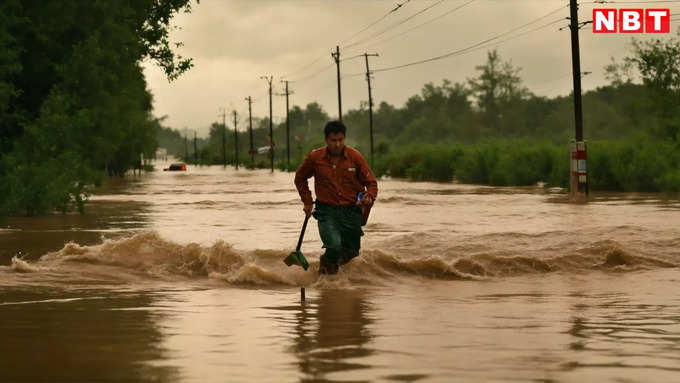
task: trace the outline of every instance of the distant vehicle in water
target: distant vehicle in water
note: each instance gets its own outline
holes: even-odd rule
[[[165,171],[186,171],[186,164],[182,163],[178,163],[180,164],[172,164],[167,168],[162,169]]]

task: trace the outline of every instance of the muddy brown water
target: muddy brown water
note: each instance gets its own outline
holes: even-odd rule
[[[362,244],[362,254],[335,276],[317,276],[318,258],[322,251],[315,221],[311,221],[302,247],[312,266],[309,271],[284,266],[282,260],[295,246],[304,215],[290,173],[190,167],[187,172],[158,172],[111,182],[93,196],[86,213],[34,218],[9,217],[0,223],[0,381],[85,382],[144,382],[449,382],[453,381],[672,382],[680,380],[680,274],[680,200],[657,194],[595,194],[588,204],[569,204],[561,191],[532,188],[503,188],[383,180]],[[301,302],[299,286],[306,286],[307,301]]]

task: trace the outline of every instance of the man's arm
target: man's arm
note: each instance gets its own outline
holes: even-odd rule
[[[359,173],[361,182],[367,189],[367,193],[371,196],[371,201],[368,203],[371,203],[377,198],[378,192],[377,182],[375,177],[367,162],[364,157],[360,155],[359,157],[360,171]]]
[[[311,155],[308,155],[296,171],[295,178],[295,184],[304,206],[304,211],[310,216],[313,203],[312,194],[308,185],[308,179],[313,176],[314,172],[313,160],[311,159]]]

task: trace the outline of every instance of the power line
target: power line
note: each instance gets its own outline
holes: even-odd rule
[[[318,57],[311,62],[303,66],[298,69],[283,76],[281,77],[283,78],[287,78],[292,76],[303,72],[318,62],[322,59],[326,57],[326,56],[325,52],[324,54]]]
[[[358,58],[363,57],[364,57],[364,54],[360,54],[346,58],[341,59],[340,61],[342,62]]]
[[[555,88],[551,84],[557,81],[566,79],[574,75],[570,72],[557,77],[547,80],[542,81],[537,83],[534,83],[532,87],[527,86],[530,92],[536,94],[536,92],[544,92],[549,88],[545,85],[551,85],[550,89]],[[582,72],[581,77],[591,73],[592,72]]]
[[[330,80],[325,82],[321,85],[315,87],[311,93],[319,95],[318,94],[320,93],[327,90],[333,86],[336,82],[336,79],[337,78],[333,77],[328,79]],[[341,80],[345,79],[346,76],[341,76]]]
[[[580,3],[581,5],[586,4],[607,4],[611,3],[626,4],[644,4],[667,3],[680,3],[680,0],[668,0],[646,1],[631,1],[601,0],[597,0],[593,1]]]
[[[407,22],[417,16],[442,3],[447,0],[438,0],[437,2],[426,7],[405,19],[390,26],[383,30],[364,39],[343,47],[348,48],[369,40],[375,37],[379,36],[392,29]],[[448,11],[443,14],[418,25],[404,32],[370,45],[371,46],[385,42],[428,24],[448,15],[477,0],[470,0],[465,3]],[[379,22],[400,9],[411,0],[401,3],[377,20],[366,26],[346,40],[350,40]],[[294,75],[302,73],[327,56],[323,54],[307,64],[294,71],[282,76],[282,78],[289,78]],[[326,67],[308,76],[294,80],[290,82],[301,82],[315,77],[331,67]],[[361,57],[361,55],[343,59],[343,61]]]
[[[252,98],[251,102],[254,103],[259,100],[260,100],[268,95],[268,94],[269,93],[265,92],[261,94],[259,94],[261,95],[255,98]]]
[[[556,24],[565,20],[565,18],[560,18],[547,23],[540,26],[526,31],[521,33],[496,42],[489,43],[476,47],[466,50],[459,54],[466,54],[478,50],[500,45],[506,42],[514,40],[518,38],[537,31]]]
[[[365,72],[359,72],[355,73],[347,74],[341,77],[343,78],[341,79],[350,78],[361,76],[365,76]]]
[[[358,31],[348,38],[347,37],[346,41],[350,41],[355,37],[360,34],[369,29],[394,13],[398,11],[402,7],[411,1],[412,0],[407,0],[402,3],[399,3],[392,9],[378,19],[371,23],[367,26]]]
[[[334,83],[338,80],[334,77],[329,81],[324,86],[315,88],[315,92],[321,91],[322,90],[326,90],[326,88],[330,87],[331,84],[336,84]],[[288,81],[292,84],[294,83],[296,84],[300,84],[304,81],[309,80],[307,79],[302,79],[304,80],[294,81]],[[341,75],[341,80],[343,80],[348,77],[352,77],[354,76]],[[305,84],[298,87],[304,89],[305,89],[305,86],[312,83],[307,83]],[[335,64],[331,64],[329,67],[324,70],[324,71],[330,68],[331,67],[335,66]],[[361,73],[362,76],[365,73]]]
[[[333,67],[334,67],[334,64],[329,64],[320,70],[310,75],[298,79],[292,80],[289,81],[292,83],[300,83],[306,81],[315,77]]]
[[[371,47],[390,41],[394,39],[410,32],[421,27],[431,23],[444,17],[476,1],[477,0],[470,0],[465,3],[454,8],[442,14],[413,27],[407,30],[384,39],[378,41],[368,45],[365,47]]]
[[[566,20],[564,18],[560,18],[547,23],[533,29],[531,29],[516,35],[499,41],[490,43],[486,40],[484,42],[452,52],[445,58],[469,53],[478,50],[500,45],[506,42],[514,40],[518,38]],[[345,74],[342,78],[351,78],[361,76],[365,76],[365,73],[361,72]],[[386,71],[398,68],[391,67],[387,68],[383,68],[371,71],[373,72]],[[424,62],[436,61],[431,59]],[[404,66],[412,66],[408,64],[404,64]],[[416,65],[414,62],[412,65]]]
[[[405,5],[412,0],[406,0],[405,2],[399,3],[392,9],[378,19],[368,25],[352,35],[344,41],[349,41],[360,34],[369,29],[391,15],[399,10]],[[326,57],[326,52],[312,61],[296,70],[287,74],[281,77],[288,78],[303,72],[307,69],[311,67],[318,62]]]
[[[499,41],[493,42],[539,21],[563,9],[562,7],[528,23],[467,47],[438,56],[405,64],[377,69],[372,72],[382,72],[394,70],[435,61],[455,56],[469,53],[473,51],[501,44],[562,21],[563,19],[556,20],[539,27]],[[368,45],[373,46],[387,42],[440,19],[472,3],[477,0],[470,0],[424,22],[397,34]],[[352,47],[379,36],[394,28],[407,22],[421,14],[441,4],[447,0],[440,0],[424,8],[412,15],[388,27],[361,40],[346,46],[345,48]],[[680,0],[636,1],[597,0],[589,2],[584,2],[579,4],[599,4],[612,3],[629,4],[638,3],[642,4],[649,3],[680,3]],[[410,1],[408,0],[385,14],[348,38],[350,40],[376,25]],[[301,83],[316,77],[331,68],[331,64],[310,75],[294,80],[289,82]],[[323,54],[309,64],[286,76],[304,71],[315,64],[327,55]],[[342,79],[366,75],[362,73],[353,73],[342,76]],[[364,55],[357,55],[339,60],[344,61],[361,57]],[[669,16],[678,16],[677,12]],[[670,19],[674,22],[678,20],[674,18]]]
[[[430,58],[409,63],[374,70],[374,72],[382,72],[394,70],[439,60],[463,53],[467,53],[475,48],[481,47],[490,42],[499,39],[516,31],[524,28],[550,16],[566,8],[563,6],[529,22],[505,32],[467,47],[460,49],[441,55]],[[564,19],[559,19],[529,31],[527,31],[522,34],[513,37],[511,38],[516,38],[531,32],[547,27],[563,20]],[[508,41],[509,39],[504,40]]]
[[[394,28],[395,28],[407,22],[421,14],[439,5],[448,0],[439,0],[434,3],[424,8],[412,15],[386,28],[363,39],[348,45],[343,46],[343,49],[347,49],[356,46],[383,34]]]

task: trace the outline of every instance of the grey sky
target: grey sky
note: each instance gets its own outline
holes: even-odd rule
[[[157,116],[168,115],[167,125],[179,129],[186,127],[206,136],[210,124],[216,120],[220,106],[247,114],[246,97],[250,95],[256,100],[252,107],[254,116],[263,117],[269,113],[266,84],[261,75],[274,74],[275,92],[282,92],[281,77],[291,73],[289,80],[304,80],[291,83],[291,105],[303,105],[317,100],[331,116],[337,116],[336,74],[330,52],[337,45],[345,46],[378,33],[433,4],[431,9],[384,33],[357,46],[340,50],[344,58],[367,52],[379,53],[380,57],[370,59],[371,69],[378,69],[429,58],[467,47],[534,20],[564,6],[561,10],[507,37],[527,31],[568,16],[568,0],[477,0],[446,16],[386,42],[375,44],[465,4],[471,0],[412,0],[377,24],[353,39],[348,38],[385,14],[403,0],[204,0],[189,14],[180,14],[174,21],[181,30],[173,32],[172,38],[186,44],[178,53],[194,58],[195,68],[170,84],[158,69],[145,62],[147,80],[154,97],[154,112]],[[531,90],[540,95],[567,94],[571,89],[571,49],[568,29],[557,31],[569,22],[565,20],[501,44],[454,57],[398,70],[375,73],[373,83],[375,103],[384,101],[400,107],[427,82],[439,84],[444,78],[459,83],[475,75],[475,66],[484,63],[487,51],[496,47],[503,58],[522,68],[520,75]],[[612,56],[619,59],[626,54],[631,35],[617,34],[593,34],[589,25],[580,32],[582,70],[593,73],[583,78],[584,91],[605,84],[603,69]],[[343,105],[343,112],[357,107],[368,98],[365,76],[348,76],[366,71],[362,58],[341,62]],[[584,4],[579,14],[580,20],[590,20],[592,7],[623,7],[616,4]],[[274,96],[274,121],[285,116],[285,100]],[[660,8],[671,8],[671,13],[680,13],[680,4],[655,4]],[[294,73],[317,59],[317,63],[298,73]],[[650,8],[654,4],[639,4],[641,8]],[[304,79],[324,69],[318,76]],[[678,28],[675,20],[670,28]],[[670,35],[655,35],[664,39]]]

